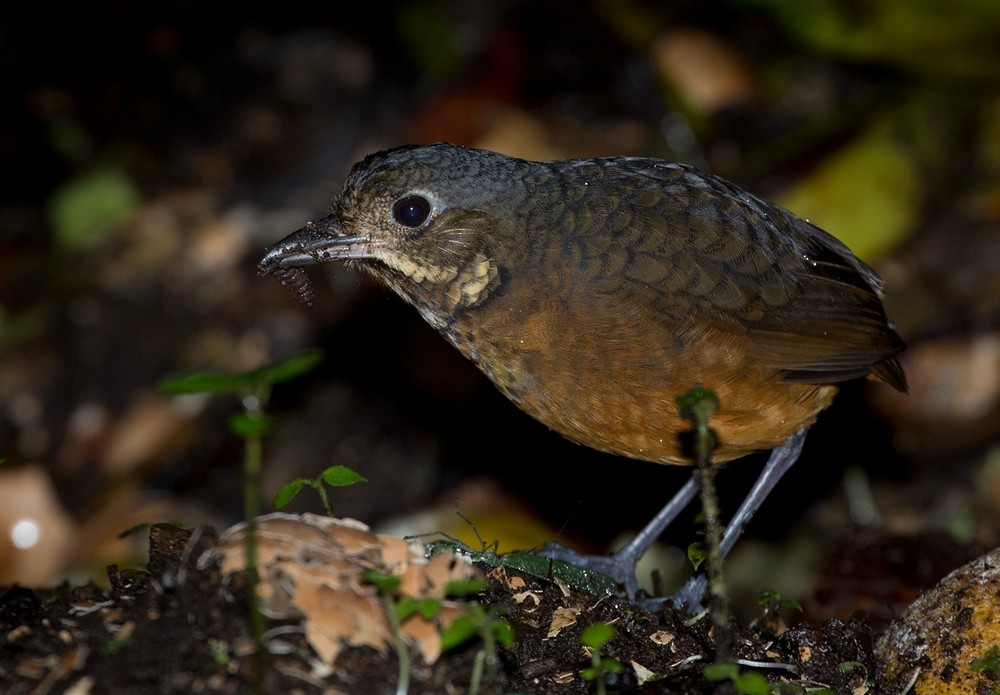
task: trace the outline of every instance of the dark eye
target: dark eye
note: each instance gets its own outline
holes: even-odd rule
[[[393,207],[393,216],[396,222],[406,227],[414,228],[418,227],[425,222],[429,215],[431,206],[428,200],[421,196],[414,195],[405,197],[397,201]]]

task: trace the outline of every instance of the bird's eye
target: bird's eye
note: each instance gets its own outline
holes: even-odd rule
[[[417,195],[411,195],[398,200],[393,207],[393,216],[396,222],[406,227],[415,228],[424,223],[430,214],[431,206],[430,202],[424,197]]]

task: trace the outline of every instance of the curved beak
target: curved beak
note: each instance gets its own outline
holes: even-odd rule
[[[268,249],[258,265],[259,275],[273,275],[303,303],[311,306],[313,295],[307,276],[301,267],[330,261],[367,258],[371,256],[371,241],[363,236],[342,236],[338,219],[332,214],[320,220],[312,222],[292,233]]]
[[[271,274],[278,270],[339,260],[366,258],[370,256],[370,242],[366,237],[342,235],[337,218],[332,214],[320,220],[309,222],[306,226],[292,233],[268,249],[258,265],[260,275]]]

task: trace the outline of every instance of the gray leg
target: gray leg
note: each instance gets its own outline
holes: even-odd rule
[[[636,564],[652,544],[694,498],[698,490],[698,475],[696,471],[692,476],[661,510],[630,542],[617,552],[607,556],[587,555],[550,542],[538,553],[544,557],[563,561],[609,576],[624,587],[629,598],[634,599],[637,592]],[[723,533],[721,548],[723,555],[727,555],[756,511],[781,478],[799,458],[808,430],[803,430],[788,438],[780,447],[773,450],[759,477]],[[708,583],[703,573],[695,574],[674,596],[652,598],[641,602],[644,606],[655,609],[667,600],[694,613],[700,606]]]
[[[554,543],[548,544],[538,553],[544,557],[560,560],[607,575],[625,587],[628,598],[634,599],[637,592],[636,564],[655,541],[697,494],[697,474],[694,474],[660,511],[631,541],[618,551],[608,556],[582,554]]]
[[[725,557],[750,521],[753,515],[786,472],[793,466],[800,456],[807,433],[805,429],[788,438],[780,447],[773,450],[763,470],[731,521],[724,531],[720,549]],[[666,598],[678,606],[685,606],[693,613],[700,606],[706,590],[707,580],[703,573],[695,574],[674,596]]]

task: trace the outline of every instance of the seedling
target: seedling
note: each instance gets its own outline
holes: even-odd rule
[[[773,691],[771,684],[761,674],[754,672],[742,673],[736,663],[715,663],[704,667],[703,672],[706,679],[714,683],[730,681],[737,692],[747,695],[770,695]]]
[[[615,632],[613,627],[605,623],[594,623],[583,630],[581,634],[581,643],[591,650],[591,666],[581,671],[581,677],[587,680],[591,680],[596,683],[598,695],[606,695],[607,691],[605,675],[610,672],[621,672],[624,667],[617,659],[601,655],[601,649],[614,638]]]
[[[503,606],[493,606],[487,609],[478,603],[471,603],[466,606],[467,614],[455,619],[452,623],[441,635],[442,650],[449,650],[464,643],[477,634],[483,644],[476,654],[468,691],[469,695],[478,695],[485,674],[487,682],[497,682],[499,661],[497,653],[498,646],[508,646],[513,643],[514,635],[509,623],[499,617],[503,610]]]
[[[694,426],[696,464],[700,478],[700,494],[705,527],[706,546],[704,551],[696,547],[689,548],[689,557],[699,565],[703,559],[707,566],[709,605],[715,639],[715,662],[725,662],[728,656],[732,637],[729,622],[728,596],[725,585],[721,545],[722,527],[719,518],[719,507],[714,482],[716,470],[711,461],[711,453],[717,443],[717,437],[709,425],[709,419],[720,407],[719,399],[713,391],[697,386],[676,399],[680,416],[692,422]]]
[[[465,643],[474,636],[479,636],[483,644],[476,655],[468,691],[469,695],[477,695],[482,684],[484,669],[489,682],[497,682],[497,645],[507,646],[513,642],[513,632],[509,624],[499,617],[502,607],[494,606],[488,609],[477,603],[470,603],[464,605],[468,613],[457,618],[440,635],[442,652],[453,649]],[[363,575],[364,581],[372,583],[380,593],[394,638],[398,662],[397,695],[407,692],[409,684],[409,652],[402,633],[402,623],[417,613],[425,620],[434,620],[440,612],[443,601],[439,598],[397,598],[401,578],[368,569]],[[486,580],[476,579],[449,581],[443,594],[451,599],[481,593],[487,586]]]
[[[200,371],[164,378],[157,387],[161,392],[173,395],[204,393],[234,393],[239,395],[244,411],[230,416],[228,423],[229,431],[244,440],[244,514],[247,527],[245,547],[245,563],[248,580],[248,602],[250,623],[258,654],[264,654],[263,639],[264,621],[258,607],[257,586],[259,582],[256,560],[256,520],[260,505],[260,483],[263,452],[263,437],[273,428],[273,420],[264,412],[274,385],[292,380],[311,370],[319,364],[323,357],[322,350],[311,350],[248,372],[230,373],[215,371]],[[258,690],[262,683],[262,673],[258,670],[256,681]]]
[[[300,478],[295,479],[284,485],[275,496],[272,503],[275,508],[280,510],[305,487],[312,487],[320,496],[327,515],[334,516],[324,484],[333,487],[342,487],[361,482],[367,482],[367,479],[348,467],[337,465],[328,468],[312,479]]]
[[[381,595],[387,619],[393,635],[397,657],[397,684],[396,695],[406,695],[409,685],[410,671],[409,652],[401,630],[402,619],[400,617],[396,599],[401,581],[400,577],[383,573],[370,569],[363,572],[362,579],[374,585]]]
[[[781,609],[788,608],[802,613],[802,606],[796,600],[784,598],[779,591],[770,589],[762,590],[757,602],[762,608],[761,624],[765,628],[778,631],[781,623]]]

